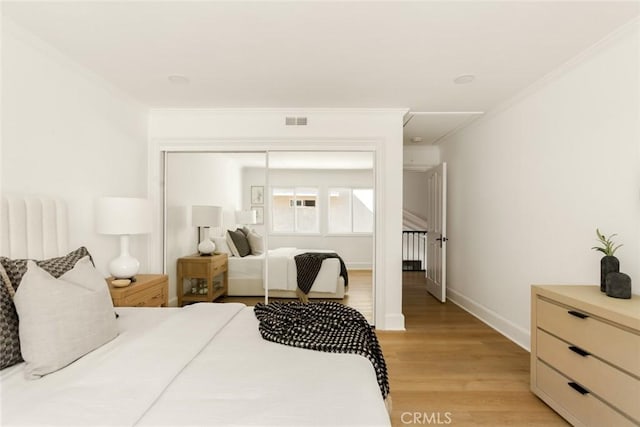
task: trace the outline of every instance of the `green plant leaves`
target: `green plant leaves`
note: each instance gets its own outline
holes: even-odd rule
[[[591,248],[594,250],[599,251],[603,253],[607,256],[613,256],[617,249],[624,245],[620,244],[614,247],[614,243],[612,240],[613,237],[617,236],[617,234],[612,234],[608,237],[599,231],[597,227],[596,232],[599,242],[603,245],[600,247],[596,246]]]

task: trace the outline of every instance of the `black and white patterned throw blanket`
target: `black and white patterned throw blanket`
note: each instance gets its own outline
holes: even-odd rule
[[[254,312],[259,322],[259,331],[264,339],[276,343],[312,350],[334,353],[348,353],[357,354],[365,357],[372,363],[383,398],[386,399],[389,393],[389,385],[386,364],[376,334],[365,318],[356,310],[336,302],[321,301],[308,303],[292,302],[271,302],[267,305],[260,303],[255,305]]]
[[[297,281],[298,287],[305,295],[309,293],[314,282],[320,270],[324,260],[330,258],[338,258],[340,263],[340,276],[343,277],[346,288],[348,285],[348,275],[345,263],[338,254],[329,252],[308,252],[294,256],[297,270]]]

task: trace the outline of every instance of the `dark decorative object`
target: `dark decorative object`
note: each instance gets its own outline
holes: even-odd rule
[[[600,262],[601,266],[600,285],[600,289],[602,292],[606,292],[606,280],[607,276],[611,273],[617,273],[620,271],[619,264],[619,260],[614,256],[603,256]]]
[[[618,272],[611,272],[606,277],[606,295],[613,298],[630,299],[631,297],[631,278],[627,274]]]
[[[601,266],[600,289],[602,292],[606,292],[606,278],[609,273],[619,272],[619,260],[614,255],[617,249],[624,245],[621,244],[616,246],[611,239],[618,234],[613,234],[608,237],[601,233],[597,228],[596,232],[598,239],[602,246],[593,247],[592,249],[602,252],[605,256],[601,260]]]

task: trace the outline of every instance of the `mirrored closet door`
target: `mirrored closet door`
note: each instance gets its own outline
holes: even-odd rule
[[[268,152],[170,152],[166,154],[165,207],[166,234],[165,239],[166,271],[170,279],[170,296],[176,295],[179,305],[200,301],[242,302],[248,305],[275,300],[334,300],[356,308],[372,323],[374,318],[374,267],[375,181],[374,156],[372,152],[312,151],[272,151]]]
[[[165,159],[165,263],[170,285],[170,297],[175,295],[179,305],[208,301],[238,301],[251,305],[266,300],[265,264],[266,238],[264,231],[264,187],[253,184],[265,182],[266,166],[266,152],[168,152]]]
[[[374,199],[374,156],[372,152],[319,151],[269,151],[268,156],[268,170],[265,196],[269,212],[265,231],[268,235],[269,257],[269,295],[271,300],[298,296],[303,299],[337,301],[356,308],[372,323],[374,306],[373,278],[375,206]]]

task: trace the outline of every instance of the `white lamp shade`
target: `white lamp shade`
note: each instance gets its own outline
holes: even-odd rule
[[[257,222],[256,211],[252,210],[247,210],[249,211],[236,211],[235,213],[236,223],[239,224],[256,224]]]
[[[122,235],[150,233],[152,224],[151,211],[151,204],[147,199],[122,197],[105,197],[99,199],[96,205],[96,231],[100,234]]]
[[[192,206],[192,225],[200,227],[218,227],[222,226],[222,208],[218,206]]]

